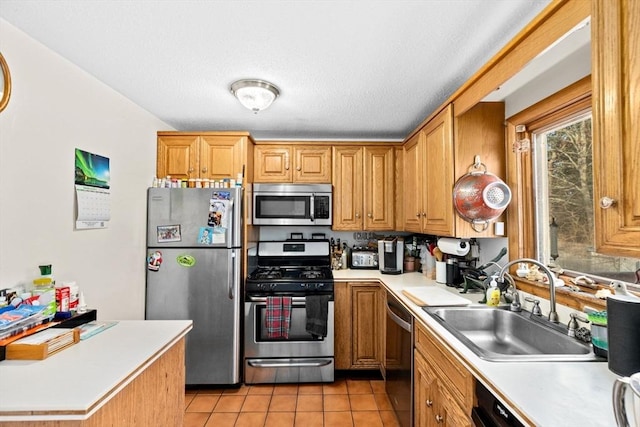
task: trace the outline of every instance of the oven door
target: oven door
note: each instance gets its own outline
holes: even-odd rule
[[[256,297],[248,297],[245,303],[245,328],[244,351],[245,383],[251,384],[262,383],[323,382],[332,382],[334,378],[334,301],[329,301],[328,308],[327,337],[315,337],[306,332],[306,309],[304,297],[293,297],[292,302],[289,339],[272,339],[267,336],[265,324],[266,308],[266,298]]]

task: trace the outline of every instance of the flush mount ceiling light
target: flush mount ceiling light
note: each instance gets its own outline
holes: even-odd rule
[[[273,84],[263,80],[253,79],[242,79],[231,84],[230,90],[238,99],[242,105],[251,110],[256,114],[260,111],[268,108],[279,95],[279,89]]]

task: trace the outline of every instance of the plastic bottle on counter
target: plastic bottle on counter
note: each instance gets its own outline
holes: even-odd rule
[[[500,298],[501,294],[499,289],[497,286],[496,278],[494,275],[486,292],[486,306],[498,306],[500,302]]]

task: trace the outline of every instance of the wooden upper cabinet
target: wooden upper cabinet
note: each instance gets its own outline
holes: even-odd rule
[[[425,126],[425,156],[426,162],[425,179],[423,187],[423,196],[426,202],[424,203],[423,228],[423,233],[445,236],[451,236],[455,235],[452,191],[454,182],[453,163],[453,107],[449,105]]]
[[[157,177],[163,177],[170,176],[173,178],[186,179],[198,177],[199,155],[199,136],[195,135],[161,135],[159,134],[157,138]]]
[[[403,196],[404,231],[408,231],[443,236],[468,237],[494,237],[493,226],[482,232],[476,232],[467,221],[458,215],[453,204],[453,189],[457,180],[467,174],[477,154],[486,166],[488,171],[504,179],[505,175],[504,142],[504,103],[480,103],[461,115],[454,117],[452,104],[448,106],[408,139],[404,147]]]
[[[594,157],[593,161],[596,243],[597,252],[614,255],[640,258],[640,82],[640,61],[637,56],[640,45],[640,2],[633,0],[593,0],[592,5],[592,73],[593,95],[593,137]],[[607,198],[613,200],[613,205],[606,207]]]
[[[393,230],[395,225],[394,220],[395,197],[394,186],[395,164],[394,159],[395,147],[364,147],[364,169],[363,173],[364,181],[363,207],[365,215],[364,220],[364,230]]]
[[[461,115],[455,117],[454,122],[454,181],[452,185],[468,173],[475,160],[475,155],[479,156],[481,163],[485,165],[487,172],[494,174],[506,182],[505,123],[505,106],[503,102],[483,102],[476,105]],[[479,232],[473,229],[472,224],[459,215],[453,207],[455,237],[495,237],[493,222],[483,231],[478,227]],[[504,213],[494,221],[506,221],[506,213]],[[515,209],[514,203],[507,209]]]
[[[395,148],[391,146],[333,146],[333,223],[332,230],[392,230],[396,227],[394,221],[395,203],[394,178],[395,170]]]
[[[351,147],[347,146],[343,147],[333,146],[333,223],[332,228],[335,230],[363,230],[363,180],[362,176],[363,160],[363,152],[362,147]]]
[[[445,236],[454,236],[453,204],[452,199],[453,177],[453,117],[452,106],[449,105],[409,139],[405,145],[404,156],[403,190],[404,194],[404,227],[406,231]]]
[[[164,131],[157,134],[157,177],[163,177],[170,176],[177,179],[204,178],[219,180],[226,178],[233,179],[237,178],[238,174],[243,174],[245,164],[249,163],[247,157],[251,151],[249,146],[254,143],[248,132],[186,132]]]
[[[292,182],[291,157],[291,147],[285,147],[262,145],[255,146],[255,182]]]
[[[403,211],[404,217],[403,226],[404,231],[408,231],[422,233],[423,191],[425,177],[423,172],[424,158],[423,154],[425,139],[424,131],[421,130],[410,138],[404,146],[403,163]]]
[[[255,182],[278,182],[331,183],[331,147],[284,146],[280,145],[257,145],[255,151]]]
[[[309,147],[299,147],[293,146],[293,154],[294,162],[293,179],[294,182],[323,183],[331,183],[331,146],[315,148]]]
[[[242,173],[242,167],[243,163],[242,154],[242,137],[234,136],[202,136],[200,140],[200,178],[206,178],[218,180],[226,178],[236,178],[238,173]]]

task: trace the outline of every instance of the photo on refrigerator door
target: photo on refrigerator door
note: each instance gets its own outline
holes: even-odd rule
[[[199,244],[211,245],[213,242],[213,235],[214,231],[213,228],[209,227],[201,227],[199,232],[198,241]]]
[[[174,242],[178,242],[182,240],[181,233],[181,225],[164,225],[157,227],[157,243]]]

